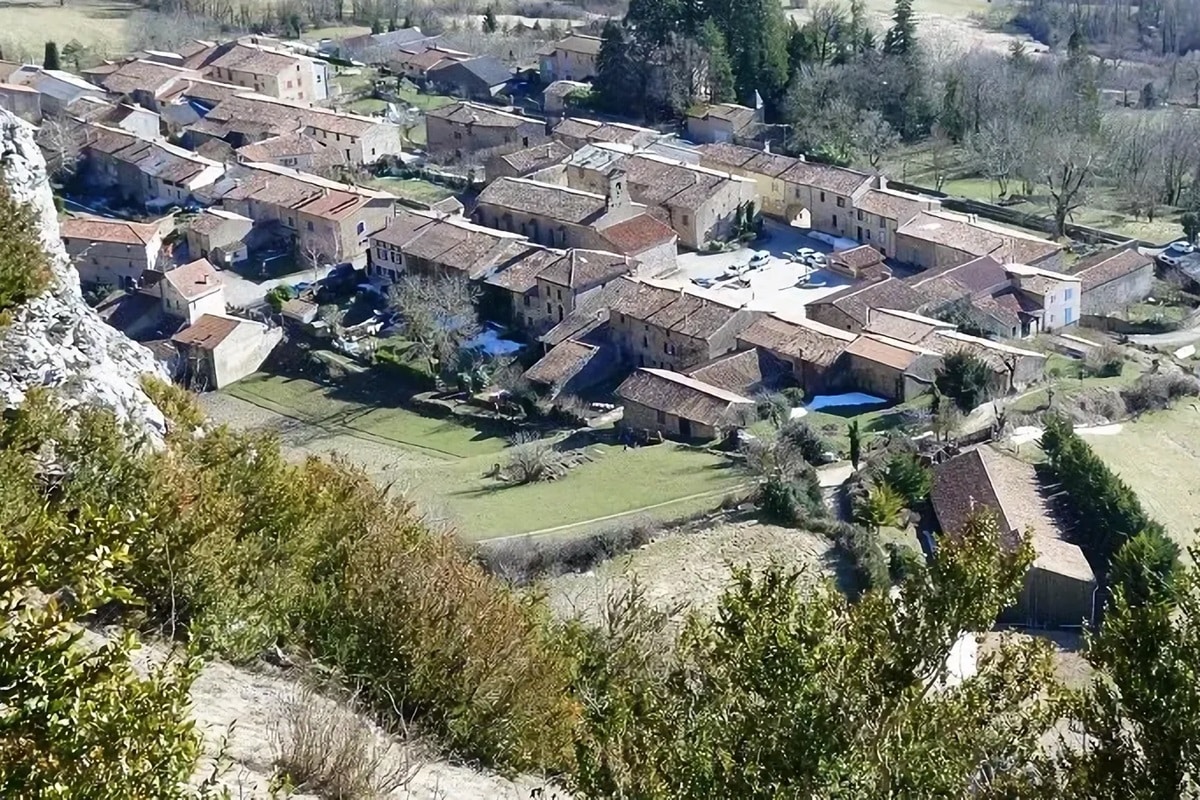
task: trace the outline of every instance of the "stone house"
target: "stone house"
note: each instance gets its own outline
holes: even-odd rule
[[[188,324],[192,324],[206,314],[223,316],[226,309],[221,276],[207,260],[201,258],[166,272],[146,271],[141,278],[139,292],[160,299],[162,312],[171,318],[184,320]]]
[[[299,257],[305,261],[315,260],[321,263],[349,262],[359,267],[366,266],[369,236],[385,228],[395,215],[395,198],[391,195],[268,164],[234,166],[224,179],[214,186],[208,197],[224,209],[251,219],[259,229],[269,226],[292,237]]]
[[[634,430],[657,432],[685,440],[714,440],[722,437],[726,431],[739,427],[740,417],[753,412],[754,401],[720,388],[669,370],[642,367],[629,376],[615,391],[625,410],[621,426]]]
[[[893,271],[886,265],[883,253],[867,244],[829,254],[829,270],[857,281],[872,281],[891,276]]]
[[[41,95],[32,87],[7,83],[0,83],[0,106],[17,117],[34,124],[39,124],[42,119]]]
[[[53,115],[66,114],[74,103],[85,97],[103,98],[105,90],[90,83],[77,75],[61,70],[46,69],[33,65],[22,65],[8,75],[6,82],[30,87],[39,93],[41,110],[44,115]]]
[[[97,124],[124,131],[145,140],[155,140],[161,138],[162,119],[156,112],[128,102],[112,103],[94,97],[84,97],[72,106],[70,112],[71,118],[79,121]]]
[[[898,227],[895,234],[895,252],[889,254],[901,262],[925,269],[954,266],[978,257],[989,256],[1002,263],[1014,263],[1053,268],[1061,262],[1062,247],[1056,243],[1028,233],[981,221],[976,216],[956,214],[944,211],[923,211]]]
[[[794,191],[782,177],[799,159],[748,147],[727,143],[713,143],[702,145],[699,149],[701,166],[727,172],[754,180],[757,184],[760,204],[763,213],[778,219],[790,220],[789,211],[799,213],[795,205]]]
[[[753,138],[754,128],[764,123],[762,108],[757,109],[730,103],[695,106],[686,112],[685,134],[688,139],[699,144],[712,143],[728,143]]]
[[[547,140],[542,121],[492,107],[463,101],[437,109],[428,110],[425,115],[427,150],[431,155],[461,159],[476,154],[495,156],[526,150]]]
[[[80,283],[86,286],[107,285],[113,288],[132,289],[145,271],[158,268],[159,257],[163,247],[163,224],[157,223],[152,224],[97,218],[73,218],[62,221],[60,232],[65,249],[79,275]],[[171,219],[167,218],[164,223],[170,225]]]
[[[1016,548],[1023,537],[1030,536],[1036,558],[1025,578],[1023,588],[1015,604],[1001,613],[1000,622],[1040,627],[1075,626],[1095,621],[1097,580],[1080,546],[1069,541],[1063,524],[1046,488],[1042,487],[1033,466],[1000,452],[988,445],[982,445],[935,466],[930,500],[943,536],[955,536],[961,532],[972,515],[986,509],[994,515],[1000,530],[1002,544],[1007,548]]]
[[[807,305],[805,309],[808,318],[829,327],[859,334],[867,326],[870,308],[888,308],[914,312],[925,305],[926,297],[919,291],[902,280],[892,277],[883,277],[852,285]]]
[[[498,154],[487,160],[486,173],[488,181],[503,177],[525,177],[542,170],[560,164],[573,154],[567,146],[556,140],[549,140],[528,148],[505,154]]]
[[[220,101],[204,117],[188,127],[185,138],[190,147],[198,147],[206,141],[217,139],[225,141],[236,148],[275,137],[301,132],[339,153],[347,163],[362,165],[373,164],[383,157],[401,154],[402,133],[400,127],[379,117],[369,117],[299,104],[259,94],[244,93]]]
[[[245,261],[249,256],[247,242],[254,224],[253,219],[222,209],[209,207],[191,221],[185,231],[189,254],[207,259],[215,265],[229,267]]]
[[[235,159],[241,163],[264,163],[287,167],[301,171],[312,172],[348,163],[344,149],[336,149],[313,137],[301,132],[266,139],[235,149]]]
[[[1145,299],[1153,290],[1155,271],[1153,259],[1139,252],[1134,244],[1129,244],[1121,247],[1106,250],[1084,259],[1075,265],[1073,274],[1081,280],[1081,302],[1080,313],[1084,315],[1102,316],[1122,312],[1131,305]]]
[[[737,351],[720,356],[709,362],[688,372],[689,377],[745,397],[754,397],[764,393],[774,391],[789,383],[788,369],[783,363],[758,348]]]
[[[1035,312],[1039,331],[1050,331],[1078,323],[1080,317],[1081,297],[1081,281],[1078,276],[1017,264],[1009,264],[1006,269],[1014,289],[1037,305],[1039,309]]]
[[[862,334],[846,347],[836,367],[836,385],[845,390],[859,391],[897,402],[912,400],[928,391],[935,378],[937,368],[941,362],[941,355],[928,348],[873,334]]]
[[[674,230],[647,213],[640,213],[600,229],[599,233],[604,243],[604,249],[621,254],[638,262],[638,275],[653,277],[669,273],[677,267],[678,237]]]
[[[761,316],[736,336],[737,348],[752,349],[763,352],[784,366],[795,384],[811,395],[822,392],[830,383],[830,371],[838,361],[842,353],[856,338],[855,334],[808,319],[786,320],[775,315]]]
[[[372,234],[369,240],[369,274],[384,284],[394,283],[405,273],[429,276],[455,275],[471,280],[481,279],[522,257],[535,247],[525,237],[474,224],[462,217],[412,209],[400,209],[386,227]]]
[[[883,188],[871,189],[861,194],[856,200],[852,236],[856,241],[876,247],[884,256],[897,256],[897,230],[921,213],[940,209],[942,203],[938,199],[901,192],[886,188],[886,181],[880,178]]]
[[[599,121],[577,117],[569,117],[561,121],[551,129],[550,135],[575,151],[589,144],[605,143],[625,145],[635,150],[647,147],[664,138],[663,134],[654,130],[624,123]]]
[[[598,194],[528,179],[502,178],[489,184],[480,194],[472,218],[478,224],[526,236],[533,241],[546,246],[562,248],[576,247],[599,250],[611,250],[603,234],[604,229],[645,212],[645,207],[630,200],[620,176],[615,176],[606,194]]]
[[[533,315],[535,329],[547,329],[560,322],[575,309],[578,302],[586,295],[602,288],[621,277],[636,274],[638,265],[625,256],[610,253],[578,249],[570,249],[559,259],[537,273],[536,280],[536,289],[539,302]]]
[[[87,77],[112,95],[129,98],[135,103],[155,112],[159,111],[160,103],[183,81],[203,79],[204,75],[198,70],[140,59],[136,59],[121,64],[114,69],[101,72],[94,71],[84,72]]]
[[[523,377],[547,398],[553,399],[561,395],[577,395],[603,382],[615,377],[619,364],[609,346],[602,343],[596,344],[572,339],[568,339],[552,348],[540,359],[524,372]]]
[[[462,60],[444,60],[429,68],[426,73],[427,83],[437,92],[465,99],[491,101],[505,90],[513,77],[513,71],[493,56],[485,55]]]
[[[204,391],[221,389],[257,371],[276,346],[283,340],[283,328],[270,327],[259,322],[228,317],[218,314],[203,314],[172,337],[171,341],[180,352],[184,384],[193,390]]]
[[[205,63],[203,69],[206,76],[220,82],[243,87],[259,94],[300,103],[313,103],[323,98],[317,90],[315,73],[305,57],[284,51],[243,42],[232,42],[220,46]]]
[[[591,84],[577,81],[558,80],[551,83],[543,89],[543,112],[551,123],[557,123],[567,112],[570,102],[569,98],[577,92],[587,92],[591,91]]]
[[[124,131],[95,124],[80,125],[80,153],[84,163],[83,178],[92,188],[103,191],[114,190],[126,200],[146,205],[184,204],[189,201],[197,190],[210,186],[226,172],[223,165],[165,141],[142,139]]]
[[[678,371],[690,369],[736,349],[738,335],[763,313],[733,306],[680,289],[668,288],[651,280],[619,279],[619,289],[608,308],[610,339],[626,363]]]
[[[535,334],[539,332],[539,320],[544,320],[546,316],[543,312],[544,301],[539,291],[538,275],[559,261],[565,255],[565,251],[530,245],[529,249],[483,279],[485,290],[492,296],[489,303],[485,294],[485,302],[490,311],[490,316],[498,321],[516,326]]]
[[[561,80],[584,81],[594,79],[598,73],[597,63],[602,41],[599,37],[576,33],[572,33],[567,36],[542,48],[538,53],[541,81],[546,84]]]
[[[648,153],[632,153],[627,146],[602,144],[585,145],[564,162],[566,183],[569,187],[602,194],[615,175],[623,175],[632,199],[647,206],[651,214],[672,227],[677,232],[681,246],[701,250],[713,242],[733,237],[740,210],[758,207],[759,197],[756,183],[749,179]]]
[[[394,54],[402,49],[413,49],[432,44],[438,37],[425,34],[416,26],[372,34],[365,34],[349,37],[336,41],[326,39],[321,41],[318,48],[321,53],[364,62],[370,64],[386,64]]]
[[[786,217],[789,221],[796,220],[816,231],[845,238],[853,238],[856,231],[855,204],[871,187],[874,181],[870,176],[848,169],[802,160],[797,161],[779,177],[785,185],[788,198]]]
[[[472,54],[435,45],[426,46],[419,45],[401,49],[390,56],[387,62],[388,71],[392,74],[420,84],[427,80],[429,70],[447,61],[460,61],[472,58]]]

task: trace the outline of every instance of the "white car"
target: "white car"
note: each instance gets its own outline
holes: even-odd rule
[[[751,257],[747,265],[749,269],[754,270],[760,269],[768,265],[772,255],[767,251],[756,251]]]
[[[1180,240],[1169,245],[1159,254],[1158,259],[1162,264],[1169,266],[1178,266],[1186,257],[1191,255],[1196,252],[1196,247],[1183,240]]]

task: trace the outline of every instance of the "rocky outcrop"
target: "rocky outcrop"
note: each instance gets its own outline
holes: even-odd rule
[[[166,429],[163,416],[140,386],[144,374],[162,375],[151,352],[104,323],[82,298],[79,279],[61,243],[55,207],[46,174],[44,158],[35,143],[31,127],[0,108],[0,157],[5,181],[15,200],[32,204],[40,221],[37,232],[48,254],[54,281],[48,291],[14,312],[12,324],[0,329],[0,407],[18,406],[31,388],[48,387],[69,404],[93,403],[109,408],[157,441]]]

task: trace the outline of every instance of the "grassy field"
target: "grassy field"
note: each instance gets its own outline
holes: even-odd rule
[[[721,456],[671,443],[628,450],[616,445],[594,444],[585,447],[591,460],[575,468],[561,481],[510,487],[488,476],[496,463],[503,464],[508,441],[500,430],[482,430],[450,420],[430,418],[396,406],[369,405],[308,381],[259,374],[228,388],[227,394],[329,434],[348,435],[373,447],[385,444],[395,449],[391,465],[378,471],[382,480],[398,480],[434,519],[446,519],[465,539],[476,540],[500,536],[620,525],[623,517],[671,519],[717,506],[726,494],[748,480]],[[354,462],[353,446],[340,448]]]
[[[1125,424],[1120,434],[1108,436],[1088,436],[1088,443],[1137,493],[1151,516],[1166,526],[1170,534],[1183,546],[1200,544],[1195,530],[1200,523],[1200,436],[1200,412],[1194,402],[1186,401],[1173,410],[1149,414],[1135,422]]]
[[[0,45],[7,60],[34,60],[41,63],[45,41],[56,40],[61,50],[68,43],[75,40],[95,51],[93,60],[119,55],[126,49],[126,35],[128,19],[138,6],[123,0],[74,0],[62,6],[55,0],[19,0],[0,4]]]
[[[1106,190],[1099,189],[1091,192],[1087,204],[1075,211],[1069,218],[1070,222],[1101,228],[1131,237],[1158,243],[1166,242],[1180,235],[1179,210],[1162,208],[1153,222],[1141,218],[1135,219],[1120,210],[1120,201]],[[930,153],[927,143],[901,148],[884,161],[883,170],[893,179],[930,188],[935,187],[934,170],[930,165]],[[995,182],[969,174],[970,170],[963,162],[964,156],[959,153],[950,155],[950,166],[946,171],[948,177],[942,188],[945,193],[982,201],[995,202],[999,199],[999,187]],[[1051,208],[1044,202],[1029,202],[1010,206],[1014,210],[1045,218],[1051,214]],[[1039,193],[1045,190],[1039,186]]]
[[[368,187],[393,194],[406,199],[422,203],[434,203],[454,195],[453,191],[445,187],[423,180],[382,177],[378,177],[365,182]]]

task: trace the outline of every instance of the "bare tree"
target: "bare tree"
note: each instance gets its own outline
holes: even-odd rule
[[[78,167],[81,150],[81,135],[80,126],[72,120],[62,114],[52,114],[44,118],[37,134],[37,141],[45,156],[49,171],[61,180],[73,176]]]
[[[559,474],[561,462],[560,454],[554,448],[552,443],[529,432],[520,432],[510,442],[511,446],[507,452],[507,461],[505,475],[511,482],[518,484],[527,484],[551,479]]]
[[[477,314],[478,290],[462,276],[452,275],[433,277],[408,273],[392,286],[388,296],[391,306],[400,315],[402,332],[429,362],[434,374],[442,374],[453,369],[466,342],[478,335],[481,329]]]
[[[814,61],[819,64],[826,64],[832,62],[837,51],[837,46],[848,26],[849,20],[845,7],[835,0],[819,0],[811,6],[810,20],[805,29],[810,32],[813,49]]]
[[[938,191],[942,190],[948,177],[948,173],[952,165],[953,142],[936,124],[928,144],[928,163],[934,183],[934,188]]]
[[[858,148],[866,159],[872,169],[877,169],[883,157],[899,144],[899,136],[889,123],[878,110],[871,110],[864,113],[856,129],[856,135],[858,142]]]
[[[1164,116],[1157,130],[1156,148],[1161,160],[1161,174],[1163,182],[1162,201],[1169,205],[1178,205],[1183,192],[1185,182],[1200,160],[1200,128],[1190,114],[1177,111]]]
[[[1159,201],[1161,180],[1156,169],[1161,165],[1156,146],[1155,122],[1142,115],[1118,121],[1109,126],[1108,135],[1111,168],[1109,176],[1133,216],[1144,214],[1152,221]]]
[[[1047,187],[1057,236],[1064,236],[1067,217],[1075,210],[1081,206],[1101,164],[1102,144],[1097,138],[1082,134],[1062,134],[1047,141],[1041,153],[1043,179]]]
[[[1006,115],[1002,117],[990,119],[983,123],[978,132],[969,135],[967,142],[969,152],[974,156],[979,172],[998,184],[999,194],[1002,198],[1008,195],[1010,180],[1015,177],[1020,167],[1028,141],[1024,135],[1024,128],[1018,120]]]

